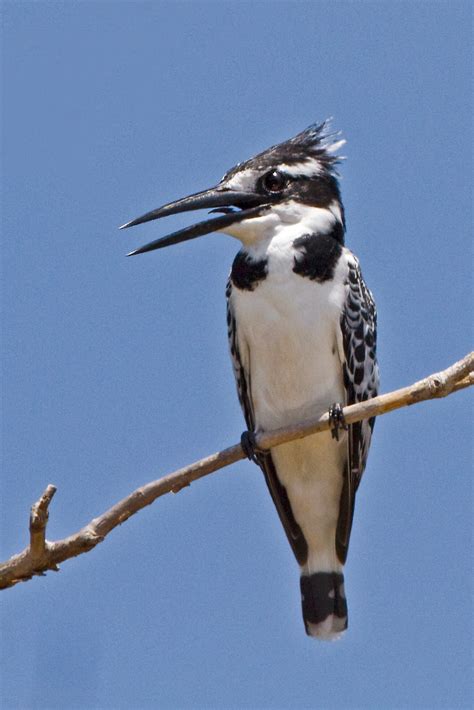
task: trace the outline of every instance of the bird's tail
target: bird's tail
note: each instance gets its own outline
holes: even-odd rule
[[[307,635],[324,640],[334,640],[340,637],[347,628],[348,622],[347,606],[344,589],[344,578],[341,572],[317,572],[310,575],[302,574],[300,579],[303,617]]]

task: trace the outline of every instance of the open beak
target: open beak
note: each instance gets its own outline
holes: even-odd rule
[[[151,242],[131,252],[126,256],[136,255],[196,238],[214,231],[218,231],[249,218],[254,218],[263,214],[270,206],[271,198],[265,198],[264,204],[260,195],[235,191],[221,187],[214,187],[167,204],[143,215],[123,225],[120,229],[127,228],[166,216],[192,210],[212,208],[211,212],[224,212],[221,216],[198,223]]]

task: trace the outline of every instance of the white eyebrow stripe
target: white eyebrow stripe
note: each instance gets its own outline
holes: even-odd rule
[[[309,159],[303,162],[291,164],[280,163],[277,168],[286,174],[287,174],[293,177],[301,176],[305,176],[309,177],[323,173],[323,168],[320,162],[315,159]]]

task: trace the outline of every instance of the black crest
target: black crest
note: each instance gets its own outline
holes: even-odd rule
[[[323,122],[313,124],[289,140],[273,146],[262,152],[244,163],[240,163],[225,174],[224,179],[228,179],[243,169],[252,169],[259,170],[285,163],[289,165],[304,162],[312,159],[317,161],[323,170],[333,175],[337,174],[336,166],[343,158],[335,153],[345,141],[341,140],[339,132],[330,132],[329,127],[330,119]]]

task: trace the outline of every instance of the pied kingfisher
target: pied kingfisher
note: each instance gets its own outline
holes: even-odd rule
[[[128,227],[180,212],[204,208],[222,214],[152,242],[130,253],[135,255],[218,231],[234,236],[243,244],[232,265],[226,292],[229,343],[239,397],[248,429],[242,436],[243,451],[261,467],[272,498],[301,571],[302,610],[307,635],[334,640],[347,629],[347,607],[344,589],[343,567],[347,556],[356,493],[366,462],[374,419],[346,426],[340,406],[368,399],[378,394],[378,369],[376,361],[376,312],[372,295],[366,286],[356,256],[344,246],[345,220],[337,177],[338,150],[345,142],[327,130],[328,121],[311,126],[288,141],[274,146],[229,170],[217,186],[165,205],[122,226]],[[255,433],[292,425],[329,410],[334,429],[281,445],[265,452],[255,446]]]

